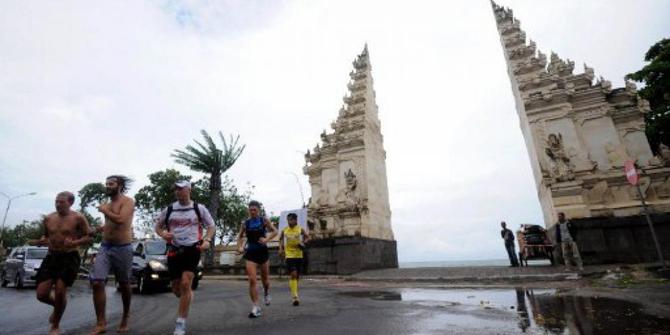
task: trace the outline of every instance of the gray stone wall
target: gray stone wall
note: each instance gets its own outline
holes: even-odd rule
[[[652,262],[658,261],[657,254],[650,230],[644,216],[616,217],[602,218],[604,217],[575,219],[571,220],[576,228],[576,240],[585,265],[586,264],[629,263]],[[657,214],[652,216],[655,230],[665,259],[670,261],[670,214]],[[550,237],[555,241],[555,225],[549,229]],[[562,263],[559,247],[559,251],[555,253],[561,265]]]
[[[350,274],[370,269],[391,268],[398,268],[397,247],[396,241],[392,241],[360,237],[340,237],[338,238],[328,238],[311,241],[308,246],[308,272],[311,274]]]

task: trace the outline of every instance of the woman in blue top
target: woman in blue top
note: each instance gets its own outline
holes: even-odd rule
[[[249,283],[249,293],[253,304],[249,317],[254,318],[261,315],[261,310],[258,301],[258,294],[256,289],[257,273],[257,265],[260,265],[261,273],[261,278],[264,290],[264,301],[266,305],[270,305],[269,284],[269,267],[267,242],[277,235],[277,230],[267,218],[260,216],[260,212],[261,204],[257,201],[253,200],[248,203],[249,218],[242,223],[237,239],[238,251],[244,254],[246,261],[246,271]],[[246,236],[246,243],[241,242]]]

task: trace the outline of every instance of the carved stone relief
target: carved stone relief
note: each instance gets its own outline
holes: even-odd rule
[[[655,188],[655,192],[659,198],[670,198],[670,177],[667,177],[664,182],[659,185]]]
[[[570,159],[567,155],[564,148],[561,133],[557,134],[549,134],[546,143],[545,152],[549,159],[549,173],[551,177],[560,182],[573,180],[575,179],[574,170],[574,164],[571,163]]]
[[[659,154],[658,154],[657,158],[665,165],[663,166],[670,166],[670,148],[664,144],[660,142],[658,149]]]
[[[626,151],[626,148],[622,145],[616,146],[610,142],[605,143],[605,149],[607,153],[607,158],[610,165],[610,169],[618,169],[624,166],[624,162],[630,158]]]
[[[595,184],[593,188],[586,191],[587,198],[590,204],[602,204],[610,201],[611,197],[613,196],[611,191],[609,188],[607,181],[603,180]]]
[[[650,188],[651,180],[650,178],[645,176],[646,177],[641,177],[639,180],[639,184],[641,192],[645,198],[649,198],[647,194]],[[641,200],[639,195],[635,186],[630,186],[629,189],[629,193],[633,199],[637,200]]]

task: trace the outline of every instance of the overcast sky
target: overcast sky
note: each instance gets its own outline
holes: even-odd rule
[[[493,14],[488,0],[438,1],[171,1],[2,1],[0,9],[0,191],[12,196],[35,191],[38,195],[14,200],[7,221],[10,226],[53,211],[53,197],[61,190],[77,191],[88,182],[102,182],[107,174],[127,174],[136,179],[131,195],[147,182],[147,174],[170,167],[201,177],[174,163],[169,154],[199,138],[199,129],[239,135],[248,148],[228,174],[242,190],[253,184],[255,197],[275,213],[302,205],[294,174],[298,174],[305,196],[309,197],[307,178],[302,174],[303,152],[317,144],[319,134],[335,120],[345,92],[352,60],[368,42],[385,144],[393,228],[397,241],[400,261],[425,261],[506,258],[498,223],[505,219],[515,230],[520,223],[542,223],[542,217],[516,112]],[[554,49],[561,57],[575,60],[577,73],[585,62],[617,87],[623,86],[623,76],[643,66],[643,55],[652,43],[670,35],[670,2],[663,0],[564,0],[560,1],[500,0],[499,4],[512,7],[527,34],[545,54]],[[0,206],[6,206],[6,199],[0,197]]]

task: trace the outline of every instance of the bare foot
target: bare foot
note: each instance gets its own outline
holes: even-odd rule
[[[118,328],[117,329],[117,333],[124,333],[129,331],[128,320],[127,316],[126,318],[122,318],[121,322]]]
[[[90,335],[95,335],[102,334],[106,332],[106,324],[101,324],[103,325],[97,324],[91,331],[89,334]]]
[[[54,326],[52,326],[49,331],[49,335],[59,335],[60,333],[59,328]]]

